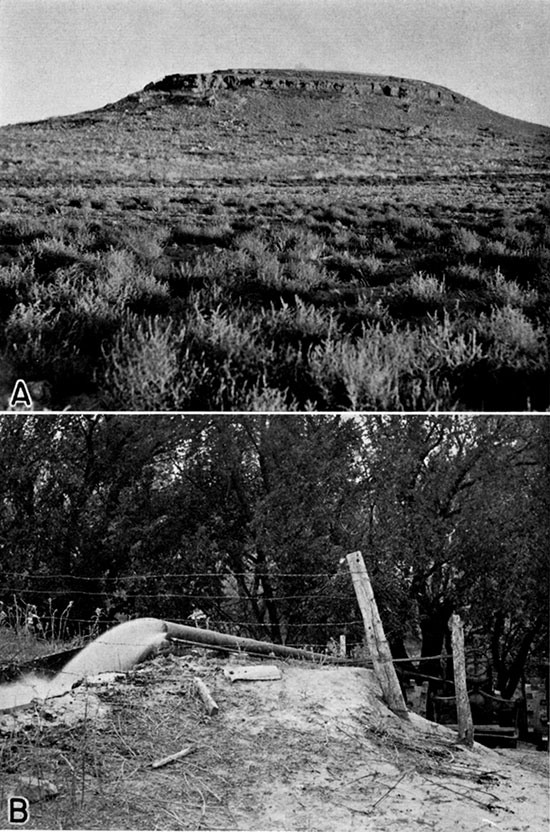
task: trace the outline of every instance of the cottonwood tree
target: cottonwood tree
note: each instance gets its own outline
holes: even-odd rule
[[[334,609],[324,596],[323,587],[333,593],[327,582],[338,570],[339,559],[344,553],[341,518],[353,489],[354,448],[359,438],[355,423],[324,417],[252,417],[212,418],[205,425],[203,433],[191,442],[178,468],[179,490],[174,490],[175,500],[189,501],[189,488],[202,495],[203,543],[205,550],[214,553],[218,568],[226,577],[226,585],[240,601],[234,613],[246,618],[254,634],[263,634],[278,642],[288,639],[302,642],[314,633],[305,625],[327,623],[327,631]],[[229,615],[229,606],[223,603],[223,615]],[[222,614],[220,605],[213,613]]]
[[[30,603],[74,601],[73,617],[86,619],[98,605],[109,615],[153,615],[184,621],[197,606],[213,616],[218,626],[297,643],[321,643],[340,630],[335,623],[348,621],[348,634],[362,631],[349,575],[340,562],[351,549],[363,549],[394,656],[406,656],[405,635],[417,625],[425,657],[442,653],[450,613],[460,611],[471,633],[483,636],[500,690],[510,693],[529,657],[542,646],[547,610],[548,467],[546,421],[522,417],[376,416],[341,418],[322,416],[99,416],[0,418],[0,458],[5,474],[0,485],[0,568],[7,601],[14,590]],[[441,664],[437,660],[422,666],[426,673],[440,676]]]
[[[365,493],[363,548],[381,601],[395,655],[406,656],[404,641],[407,625],[418,624],[424,657],[440,655],[448,636],[447,622],[452,612],[460,612],[468,624],[483,628],[493,641],[501,688],[509,694],[531,644],[545,624],[539,597],[532,595],[529,588],[541,577],[545,567],[540,556],[542,542],[548,539],[547,515],[541,510],[545,499],[539,486],[546,453],[542,424],[520,417],[366,417],[363,421],[365,452],[363,456]],[[441,662],[437,658],[421,666],[427,675],[441,676]],[[503,645],[502,616],[516,639]],[[515,564],[512,590],[507,563]],[[521,607],[511,601],[520,594],[522,599]]]
[[[4,574],[5,597],[10,601],[14,594],[25,602],[36,604],[44,611],[50,597],[57,606],[73,601],[73,618],[89,617],[95,606],[113,606],[114,578],[129,571],[128,535],[124,535],[125,522],[137,494],[143,494],[154,475],[155,459],[172,443],[175,426],[168,417],[162,424],[149,418],[73,416],[39,418],[18,416],[0,418],[0,457],[5,473],[0,490],[0,568]]]

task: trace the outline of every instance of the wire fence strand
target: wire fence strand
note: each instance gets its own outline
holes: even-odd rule
[[[0,572],[6,578],[22,578],[34,580],[57,579],[66,579],[82,581],[112,581],[121,582],[142,579],[173,579],[178,578],[187,579],[191,577],[216,577],[220,578],[243,577],[254,577],[254,569],[246,571],[231,571],[223,572],[217,571],[201,572],[149,573],[115,576],[104,575],[88,576],[83,576],[66,573],[33,574],[26,572]],[[270,577],[286,577],[333,578],[341,575],[352,574],[351,570],[347,569],[343,571],[303,572],[294,572],[278,571],[270,572]]]

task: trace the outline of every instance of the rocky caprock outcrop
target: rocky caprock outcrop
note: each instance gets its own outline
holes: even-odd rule
[[[445,88],[428,83],[389,76],[367,75],[352,73],[336,73],[302,70],[218,70],[211,73],[169,75],[159,81],[147,85],[143,92],[163,93],[169,96],[188,95],[208,97],[221,90],[236,90],[243,88],[265,90],[282,90],[305,91],[325,93],[341,93],[351,95],[373,95],[412,100],[426,100],[449,104],[461,101],[463,97]]]

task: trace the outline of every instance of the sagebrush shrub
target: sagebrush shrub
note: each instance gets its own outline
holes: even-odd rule
[[[163,254],[167,236],[167,231],[155,229],[147,232],[142,229],[139,230],[135,229],[126,232],[122,240],[123,247],[129,250],[135,257],[138,263],[151,269],[155,267]]]
[[[487,284],[491,291],[495,300],[507,306],[528,307],[536,303],[538,296],[538,292],[533,289],[524,289],[514,280],[506,278],[501,272],[498,267],[495,272],[487,277]]]
[[[184,407],[194,409],[293,409],[297,407],[389,409],[453,408],[491,400],[478,394],[481,387],[523,374],[534,390],[549,363],[544,332],[550,241],[547,218],[537,206],[518,217],[516,208],[501,212],[472,203],[464,206],[410,204],[397,192],[391,204],[369,199],[361,204],[298,208],[297,199],[238,202],[228,194],[218,215],[200,193],[170,199],[172,216],[186,212],[179,224],[152,216],[121,222],[120,210],[128,189],[121,186],[108,192],[98,186],[72,192],[52,186],[47,197],[63,209],[42,223],[0,213],[0,316],[3,326],[0,347],[19,372],[57,384],[56,399],[70,401],[72,394],[94,394],[94,378],[106,403],[114,407]],[[118,217],[96,215],[84,205],[96,198],[106,205],[112,201]],[[140,156],[136,145],[126,163],[134,172]],[[32,198],[32,190],[19,189],[18,206]],[[131,202],[134,209],[145,206],[141,190]]]
[[[473,231],[462,226],[454,229],[452,236],[452,242],[455,249],[464,254],[472,254],[478,252],[480,249],[482,244],[478,235]]]
[[[536,359],[541,362],[547,363],[548,357],[548,348],[544,332],[533,324],[522,311],[508,305],[501,308],[494,309],[490,316],[482,315],[480,319],[480,327],[482,334],[489,337],[493,344],[495,357],[504,362],[512,361],[516,363],[526,359],[531,360]]]
[[[380,272],[385,266],[384,262],[374,254],[370,254],[360,259],[359,265],[362,272],[367,276],[373,276]]]
[[[378,255],[391,257],[395,255],[397,250],[394,240],[386,232],[380,237],[375,238],[373,242],[373,247],[374,253]]]
[[[264,373],[261,379],[257,380],[250,389],[246,390],[239,400],[239,405],[243,410],[253,412],[271,412],[300,411],[313,409],[311,405],[309,407],[301,404],[291,394],[288,389],[282,390],[273,387],[268,384]]]
[[[32,266],[25,268],[18,264],[12,264],[5,267],[0,267],[0,318],[8,317],[13,308],[18,302],[20,303],[30,296],[34,278],[34,270]]]
[[[179,354],[182,336],[172,322],[164,320],[157,316],[151,319],[140,320],[136,315],[128,314],[120,332],[111,345],[103,350],[105,367],[100,391],[108,406],[136,410],[158,410],[176,408],[184,402],[190,391],[181,382]]]
[[[425,217],[419,217],[409,216],[399,218],[396,224],[397,229],[405,240],[413,240],[419,242],[432,242],[438,240],[441,236],[441,232],[430,220]]]
[[[482,251],[486,255],[493,256],[497,257],[506,255],[508,253],[508,249],[504,241],[496,239],[488,239],[483,241]]]
[[[63,350],[68,345],[53,337],[59,322],[60,314],[38,304],[18,304],[13,310],[8,319],[5,330],[5,336],[8,347],[8,354],[12,359],[19,373],[29,378],[41,378],[51,376],[52,369],[56,362],[56,353],[51,347],[57,340],[57,348]]]
[[[256,342],[257,328],[253,324],[249,315],[240,310],[230,313],[219,306],[209,313],[205,313],[198,309],[189,323],[189,336],[197,340],[201,346],[205,346],[232,359],[246,362],[255,358],[259,346]]]
[[[298,291],[303,290],[310,290],[324,285],[327,281],[327,277],[326,272],[315,263],[304,260],[298,257],[292,256],[286,265],[285,270],[285,274],[288,278],[289,283]]]
[[[419,336],[419,353],[423,358],[423,363],[426,369],[441,368],[453,369],[473,365],[485,357],[485,353],[482,346],[478,341],[476,329],[472,327],[467,331],[462,331],[462,324],[458,321],[453,322],[446,312],[441,320],[433,316],[428,316],[428,324],[420,329]]]
[[[255,266],[257,277],[262,283],[275,288],[283,288],[285,284],[285,279],[283,275],[282,267],[275,253],[266,250],[263,254],[258,256],[256,262]]]
[[[262,234],[255,232],[249,232],[241,235],[237,240],[236,247],[237,251],[243,252],[251,258],[260,261],[269,251],[270,247],[268,239]]]
[[[0,244],[11,245],[15,245],[23,243],[30,243],[31,241],[43,238],[48,235],[48,226],[37,220],[31,218],[14,216],[10,211],[0,215]]]
[[[408,291],[412,297],[424,301],[439,300],[445,295],[445,280],[440,280],[434,276],[426,274],[422,272],[415,272],[409,279],[403,288]]]
[[[168,298],[170,288],[164,283],[159,281],[150,270],[138,264],[134,253],[126,250],[113,250],[104,255],[103,261],[105,272],[105,278],[99,286],[99,293],[111,303],[121,309],[138,300],[142,300],[149,303],[156,299]]]
[[[448,267],[445,274],[450,284],[454,284],[463,285],[469,289],[485,283],[485,279],[479,267],[468,263],[461,263],[457,265]]]
[[[379,325],[365,327],[362,336],[355,341],[345,337],[339,341],[331,339],[311,350],[307,360],[314,380],[322,391],[330,407],[334,399],[334,393],[342,386],[353,410],[369,410],[376,409],[387,410],[400,409],[399,382],[400,372],[409,368],[413,352],[411,341],[407,334],[398,333],[395,329],[389,333],[384,333]]]
[[[378,324],[366,325],[360,338],[354,340],[346,336],[339,341],[330,340],[312,349],[309,355],[309,368],[329,407],[333,404],[340,388],[345,391],[352,409],[385,410],[455,408],[454,391],[446,378],[446,372],[473,365],[485,355],[476,338],[476,333],[459,333],[446,315],[441,322],[432,317],[428,324],[419,330],[400,329],[395,324],[387,332]]]
[[[306,303],[296,296],[293,304],[282,301],[279,307],[271,306],[271,309],[262,313],[262,325],[265,331],[271,336],[281,335],[307,337],[322,340],[336,335],[338,331],[338,324],[332,310],[319,309],[313,304]]]
[[[307,229],[298,228],[294,233],[291,247],[295,257],[304,261],[317,261],[325,249],[325,241],[318,235]]]

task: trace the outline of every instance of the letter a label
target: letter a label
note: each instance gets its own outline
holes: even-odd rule
[[[8,799],[8,823],[15,825],[25,825],[29,819],[29,802],[27,798],[14,796]]]
[[[32,400],[27,386],[24,380],[18,379],[15,384],[10,400],[10,408],[18,408],[22,406],[26,408],[32,408]]]

